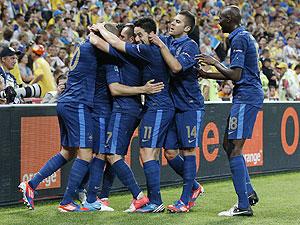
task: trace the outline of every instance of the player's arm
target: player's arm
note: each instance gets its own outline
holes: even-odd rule
[[[99,49],[103,51],[104,52],[109,53],[109,44],[104,40],[95,34],[91,31],[89,35],[90,41],[90,43],[97,47]]]
[[[220,73],[208,73],[200,69],[199,72],[199,74],[202,78],[202,76],[206,76],[209,77],[207,78],[224,80],[229,79],[235,81],[236,81],[240,80],[242,72],[242,68],[237,67],[233,68],[229,68],[220,63],[218,60],[211,56],[203,54],[200,55],[196,57],[199,61],[200,67],[202,63],[203,64],[215,66],[216,68]]]
[[[128,86],[121,84],[117,82],[109,84],[109,88],[112,95],[113,96],[129,96],[143,94],[154,94],[160,92],[164,87],[164,86],[163,82],[154,83],[153,84],[154,80],[150,80],[143,86]]]
[[[120,51],[125,52],[126,52],[126,47],[125,49],[126,42],[125,42],[121,40],[115,35],[107,30],[102,23],[99,23],[95,25],[94,28],[98,29],[101,34],[105,40],[115,48]]]
[[[200,68],[198,70],[198,76],[206,79],[224,80],[229,80],[229,78],[228,78],[222,74],[220,73],[207,72]]]
[[[155,34],[150,34],[149,37],[149,39],[151,42],[159,47],[164,60],[170,69],[173,73],[177,73],[181,71],[182,70],[182,66],[180,62],[172,55],[168,48],[160,38]]]
[[[113,96],[129,96],[141,94],[154,94],[160,92],[164,87],[164,86],[163,82],[154,83],[153,84],[154,80],[151,80],[147,82],[144,86],[127,86],[120,83],[121,81],[118,66],[114,65],[107,65],[105,66],[106,72],[106,77],[109,88],[112,95]]]

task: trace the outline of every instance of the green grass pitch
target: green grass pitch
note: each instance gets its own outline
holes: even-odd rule
[[[182,214],[171,214],[166,212],[158,214],[129,214],[121,212],[129,206],[131,196],[127,193],[115,194],[110,198],[111,206],[117,211],[113,212],[64,213],[60,213],[57,209],[58,201],[53,201],[37,202],[35,210],[28,210],[21,204],[16,206],[0,208],[0,224],[27,225],[36,225],[40,224],[45,225],[94,225],[92,224],[103,225],[109,224],[124,225],[156,225],[160,224],[167,225],[194,225],[209,224],[213,225],[218,224],[256,224],[265,225],[278,224],[282,225],[287,224],[300,224],[300,172],[295,172],[291,173],[283,173],[275,175],[257,176],[251,179],[260,198],[260,202],[253,208],[254,212],[254,216],[249,218],[241,217],[230,218],[218,217],[217,213],[223,210],[229,209],[236,201],[233,185],[230,180],[211,182],[204,183],[206,194],[198,199],[197,204],[190,213]],[[174,187],[170,188],[163,188],[162,191],[163,200],[166,205],[179,198],[181,191],[181,187]]]

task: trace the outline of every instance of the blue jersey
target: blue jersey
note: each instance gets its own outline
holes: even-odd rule
[[[182,67],[182,70],[178,73],[172,75],[170,84],[171,94],[176,110],[183,111],[198,110],[204,107],[204,99],[202,95],[199,87],[198,80],[197,61],[195,60],[195,56],[200,53],[198,45],[191,39],[187,35],[177,39],[175,39],[171,36],[167,37],[162,37],[162,39],[165,43],[169,49],[172,55],[178,60]]]
[[[143,84],[146,84],[146,82],[153,79],[157,82],[164,82],[164,89],[160,92],[155,94],[147,95],[146,98],[146,108],[155,110],[160,109],[164,109],[168,110],[173,109],[173,103],[169,91],[169,82],[170,74],[167,66],[164,61],[159,48],[157,46],[153,45],[137,44],[139,45],[126,43],[126,53],[136,58],[137,59],[141,60],[142,66],[142,70]]]
[[[256,42],[253,36],[243,27],[237,27],[229,36],[231,53],[230,54],[230,68],[241,68],[242,70],[241,78],[239,81],[235,82],[235,86],[233,92],[233,103],[248,104],[258,107],[262,107],[264,96],[261,82],[259,74],[258,59],[258,55],[257,51]]]
[[[95,81],[97,73],[98,63],[98,57],[100,51],[96,48],[88,41],[88,40],[78,46],[71,61],[70,67],[70,71],[68,75],[68,79],[66,84],[66,88],[63,92],[61,96],[59,97],[58,102],[62,102],[84,104],[88,106],[93,107],[95,87]]]
[[[98,63],[98,67],[95,85],[94,106],[94,113],[98,116],[109,116],[111,112],[112,104],[112,98],[107,85],[107,77],[110,77],[119,76],[119,72],[116,65]],[[104,55],[102,52],[101,54],[102,58]]]
[[[141,74],[140,69],[137,65],[136,59],[132,58],[132,57],[122,53],[118,52],[117,50],[110,46],[109,50],[109,54],[115,57],[119,61],[119,69],[119,73],[107,73],[107,84],[115,83],[119,83],[128,86],[142,86],[142,78]],[[140,113],[142,108],[141,99],[140,95],[135,95],[131,96],[113,96],[113,112],[126,112],[131,114],[136,115]],[[117,71],[118,67],[115,67]]]

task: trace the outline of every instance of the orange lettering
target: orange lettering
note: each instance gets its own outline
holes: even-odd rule
[[[215,123],[213,122],[211,122],[207,124],[205,128],[204,128],[202,141],[203,151],[204,156],[207,161],[211,162],[215,160],[218,154],[218,147],[215,147],[211,154],[208,150],[208,145],[218,145],[219,143],[219,134],[218,129]],[[208,135],[210,131],[213,133],[213,137],[210,137],[209,139]]]

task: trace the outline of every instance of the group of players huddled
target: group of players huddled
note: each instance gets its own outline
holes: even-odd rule
[[[198,76],[221,80],[233,80],[235,84],[232,108],[229,117],[223,145],[228,157],[235,189],[238,196],[238,202],[230,210],[219,213],[220,216],[253,216],[251,205],[258,203],[258,197],[251,184],[242,151],[245,140],[251,137],[257,113],[262,107],[263,95],[258,68],[255,41],[251,34],[240,25],[241,17],[239,8],[235,6],[228,6],[221,13],[220,22],[223,32],[230,33],[230,68],[226,67],[212,57],[200,53],[198,45],[187,36],[195,27],[195,17],[190,11],[181,11],[172,20],[169,31],[169,36],[156,36],[156,22],[150,18],[140,18],[133,24],[126,24],[120,27],[113,24],[95,24],[89,28],[89,38],[77,47],[71,62],[66,88],[58,100],[57,111],[61,134],[61,151],[50,159],[30,181],[21,183],[19,187],[23,194],[23,200],[30,209],[34,209],[34,192],[40,182],[75,157],[75,160],[71,169],[66,190],[58,208],[62,212],[113,211],[108,202],[109,191],[116,175],[134,197],[126,212],[159,213],[165,210],[160,191],[160,166],[158,157],[162,146],[169,165],[183,180],[183,187],[180,199],[167,206],[167,210],[172,213],[189,212],[194,205],[197,198],[204,193],[204,189],[196,180],[196,150],[199,145],[201,129],[204,118],[204,101],[198,85]],[[133,172],[124,160],[132,135],[138,126],[139,132],[140,155],[147,184],[147,197],[142,191],[135,179]],[[82,206],[74,202],[75,193],[81,191],[86,183],[88,197],[82,202]],[[203,64],[215,66],[217,73],[209,73],[201,69]],[[142,104],[141,95],[145,95],[145,103]],[[101,195],[97,196],[102,181]]]

